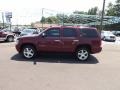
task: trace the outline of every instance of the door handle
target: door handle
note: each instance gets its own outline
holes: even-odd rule
[[[78,42],[80,40],[73,40],[73,42]]]
[[[73,40],[72,44],[75,44],[80,41],[78,40]]]
[[[61,40],[53,40],[56,42],[61,42]]]
[[[54,40],[54,42],[56,42],[60,43],[64,45],[64,44],[65,43],[60,40]]]

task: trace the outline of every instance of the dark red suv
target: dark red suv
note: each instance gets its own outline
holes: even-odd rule
[[[90,54],[93,54],[98,53],[102,50],[101,45],[101,38],[99,32],[95,29],[97,28],[83,27],[76,27],[60,26],[58,27],[51,27],[45,30],[38,35],[28,36],[22,37],[17,40],[16,48],[18,52],[24,56],[25,58],[30,59],[34,57],[40,52],[67,52],[75,54],[78,60],[82,60],[83,61],[88,59]]]

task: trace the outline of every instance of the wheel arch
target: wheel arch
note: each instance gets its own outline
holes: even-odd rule
[[[91,46],[88,44],[80,44],[76,46],[78,47],[75,48],[75,52],[80,48],[87,48],[91,54]]]
[[[9,37],[12,37],[13,39],[16,38],[12,35],[7,35],[5,41],[7,41]]]
[[[23,47],[27,46],[31,46],[35,48],[37,50],[36,46],[34,44],[30,43],[25,43],[23,44],[22,44],[20,48],[20,53],[22,51]]]
[[[6,38],[11,37],[15,38],[14,37],[13,35],[12,35],[7,35]]]

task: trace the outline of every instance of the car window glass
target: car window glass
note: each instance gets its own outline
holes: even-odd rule
[[[50,29],[45,32],[46,36],[49,37],[59,37],[60,35],[60,29],[56,28],[52,28],[54,29]]]
[[[76,29],[72,28],[63,28],[63,37],[76,37],[77,33],[76,35]]]
[[[80,33],[82,33],[83,37],[94,38],[94,37],[98,37],[97,31],[93,29],[80,29]]]

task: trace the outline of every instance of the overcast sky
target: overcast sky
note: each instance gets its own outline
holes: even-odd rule
[[[45,17],[46,16],[53,15],[58,12],[59,14],[59,12],[70,13],[76,10],[82,11],[86,11],[92,7],[97,6],[101,11],[102,7],[103,0],[0,0],[0,10],[5,12],[6,11],[11,11],[13,14],[12,23],[15,24],[30,24],[31,22],[40,21],[41,16],[41,12],[42,8],[46,8],[44,12]],[[114,0],[106,0],[106,7],[109,2],[115,3],[114,2],[116,1]],[[0,22],[1,20],[1,14],[0,16]],[[46,10],[46,9],[50,9],[50,10]],[[51,10],[55,10],[53,11],[49,11]]]

